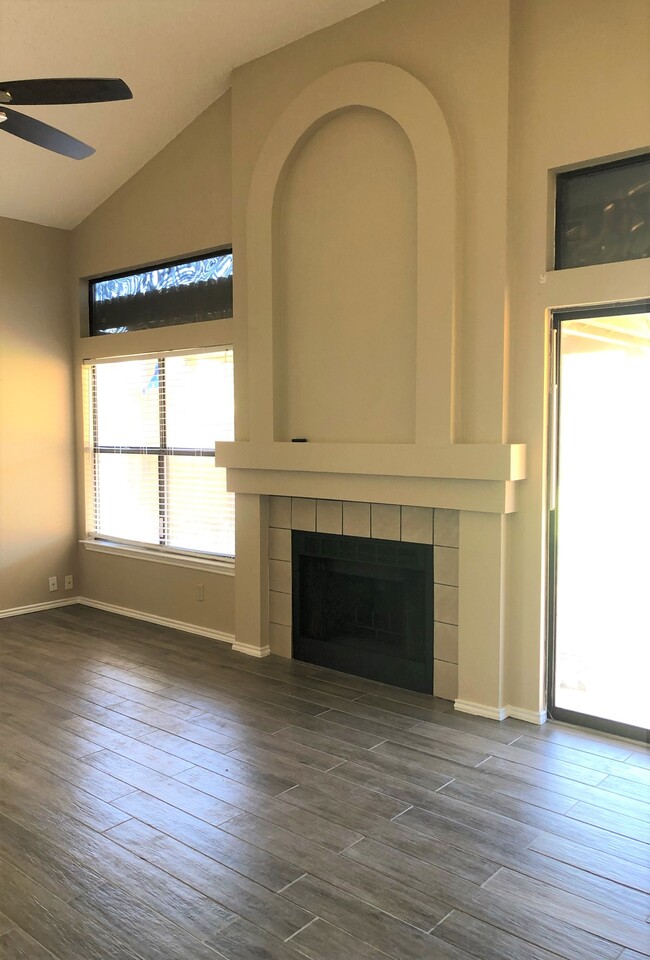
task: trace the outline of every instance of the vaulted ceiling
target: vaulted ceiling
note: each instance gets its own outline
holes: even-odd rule
[[[19,108],[23,111],[96,147],[96,154],[82,161],[70,160],[0,131],[0,169],[2,173],[0,216],[71,229],[109,196],[227,89],[232,68],[376,4],[379,0],[0,0],[0,81],[38,77],[77,76],[121,77],[131,86],[134,100],[125,102]]]

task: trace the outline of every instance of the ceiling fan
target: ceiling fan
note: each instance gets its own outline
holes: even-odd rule
[[[79,160],[87,157],[95,152],[94,148],[50,125],[9,108],[9,106],[93,103],[131,99],[133,95],[127,84],[122,79],[88,78],[51,78],[14,81],[0,81],[0,130],[70,158]]]

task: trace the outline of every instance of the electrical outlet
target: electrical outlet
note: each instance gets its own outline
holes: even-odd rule
[[[73,589],[73,575],[66,575],[64,581],[64,589],[69,590]]]
[[[58,580],[56,576],[53,576],[48,578],[49,591],[54,592],[58,590]]]
[[[200,583],[196,585],[196,601],[204,601],[204,584]]]

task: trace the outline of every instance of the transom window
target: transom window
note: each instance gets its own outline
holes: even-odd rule
[[[91,336],[126,332],[233,317],[233,257],[231,248],[202,257],[158,265],[139,271],[89,281],[89,332]]]
[[[88,538],[142,546],[157,550],[234,557],[234,495],[226,490],[225,470],[214,467],[214,441],[233,439],[234,417],[232,349],[217,349],[204,352],[150,356],[121,360],[90,362],[84,366]]]
[[[639,156],[562,173],[557,175],[555,269],[563,269],[650,257],[650,153]]]

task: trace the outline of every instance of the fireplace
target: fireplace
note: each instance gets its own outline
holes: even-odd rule
[[[292,653],[297,659],[425,693],[433,691],[433,553],[431,545],[417,543],[292,530]]]

